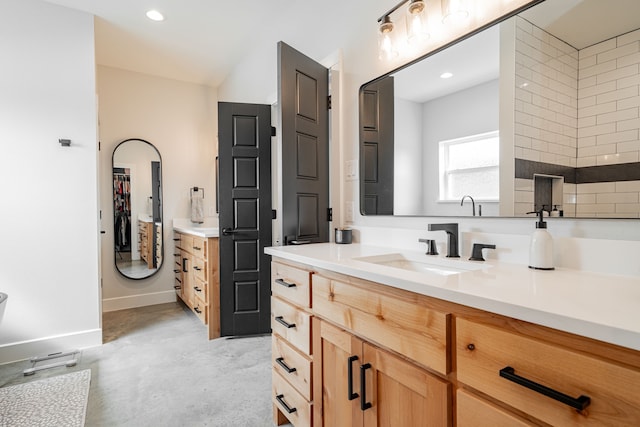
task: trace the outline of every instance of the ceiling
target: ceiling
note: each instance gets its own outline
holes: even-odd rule
[[[95,15],[96,59],[98,64],[217,87],[243,58],[255,49],[273,48],[278,40],[291,40],[304,47],[307,54],[326,55],[332,52],[307,52],[318,46],[317,37],[334,37],[338,31],[358,31],[370,23],[372,29],[379,12],[395,4],[395,0],[126,0],[44,0],[51,3],[75,9]],[[611,34],[610,24],[629,29],[636,29],[640,10],[640,0],[555,0],[546,2],[526,12],[528,19],[579,49],[616,34]],[[562,13],[553,14],[547,8],[560,3],[566,10],[573,9],[571,14],[580,16],[581,24],[567,27],[564,22],[566,18]],[[154,22],[146,18],[145,11],[155,8],[165,14],[165,22]]]
[[[44,0],[51,3],[96,15],[95,26],[96,62],[100,64],[169,78],[214,86],[218,86],[247,53],[262,48],[268,43],[272,46],[294,31],[299,24],[290,18],[308,16],[321,19],[342,2],[335,0],[312,1],[288,0],[98,0]],[[156,9],[164,14],[165,20],[161,22],[150,21],[144,14],[150,9]],[[308,38],[318,37],[318,32],[306,32]],[[300,37],[304,37],[305,32],[300,32]]]

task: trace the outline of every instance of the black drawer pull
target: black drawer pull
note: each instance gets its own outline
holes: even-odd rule
[[[296,412],[297,410],[296,408],[292,408],[287,405],[283,398],[285,396],[282,394],[280,394],[276,396],[276,400],[280,403],[289,414]]]
[[[283,316],[278,316],[274,318],[277,322],[281,324],[287,328],[293,328],[297,325],[294,324],[291,324],[287,322],[283,319]]]
[[[194,286],[194,290],[197,292],[202,292],[202,289],[196,286]]]
[[[289,288],[296,287],[296,284],[294,283],[289,283],[285,281],[282,279],[276,279],[275,281],[276,283],[286,287]]]
[[[183,258],[182,261],[182,271],[184,272],[188,272],[186,265],[187,260],[188,260],[187,258]]]
[[[296,370],[298,369],[289,367],[284,361],[284,359],[283,357],[280,357],[275,359],[275,360],[287,373],[291,373],[296,372]]]
[[[179,273],[182,272],[178,269],[174,269],[174,273]]]
[[[194,246],[193,249],[196,250],[201,250],[201,248],[199,247]]]
[[[180,253],[175,254],[177,253],[175,253],[173,254],[175,258],[175,256],[180,256]]]
[[[181,286],[179,285],[176,285],[175,284],[174,289],[178,290],[181,289]]]
[[[366,402],[366,370],[371,368],[370,362],[360,366],[360,391],[361,397],[360,395],[361,410],[364,411],[372,407],[371,402]]]
[[[196,266],[194,266],[194,270],[199,271],[203,270],[199,267],[197,266]]]
[[[515,374],[514,368],[507,366],[499,371],[500,376],[508,380],[544,395],[572,407],[580,411],[585,409],[590,405],[591,401],[589,397],[582,395],[577,398],[572,398],[572,397],[530,380]]]
[[[179,241],[182,239],[178,238],[173,238],[173,241]]]
[[[198,307],[194,307],[194,311],[199,314],[203,313],[202,312]]]
[[[180,279],[176,278],[175,279],[178,283],[182,283]]]
[[[347,362],[348,364],[348,400],[353,400],[359,397],[359,394],[353,392],[353,362],[358,360],[359,359],[357,355],[354,355],[349,357]]]

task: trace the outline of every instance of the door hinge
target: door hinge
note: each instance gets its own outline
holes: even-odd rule
[[[332,107],[332,96],[330,95],[328,95],[327,100],[327,108],[329,111]]]
[[[277,134],[276,127],[272,126],[271,127],[271,136],[273,137],[277,136]]]
[[[331,222],[333,220],[332,217],[332,208],[328,208],[327,211],[327,221]]]
[[[101,141],[99,141],[98,144],[98,151],[101,151]]]
[[[274,208],[272,211],[272,218],[273,220],[277,219],[277,212]]]

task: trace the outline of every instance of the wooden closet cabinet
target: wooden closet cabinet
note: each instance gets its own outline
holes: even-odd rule
[[[323,320],[314,317],[314,345],[316,362],[314,366],[314,426],[368,426],[404,426],[409,427],[450,426],[451,386],[446,380],[441,379],[412,363],[355,336]]]

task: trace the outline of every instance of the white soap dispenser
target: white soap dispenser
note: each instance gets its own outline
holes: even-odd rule
[[[543,218],[544,209],[540,209],[540,211],[529,213],[536,213],[539,218],[536,224],[536,230],[532,233],[531,237],[529,253],[529,268],[543,270],[553,270],[553,238],[547,230],[547,224]]]

